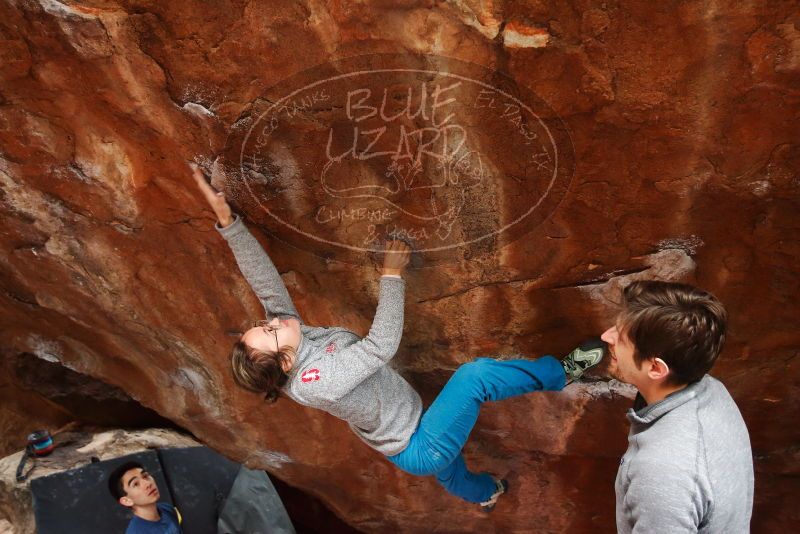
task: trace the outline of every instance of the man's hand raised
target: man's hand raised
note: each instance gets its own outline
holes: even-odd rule
[[[223,192],[216,191],[206,180],[200,168],[196,164],[192,163],[190,165],[192,169],[194,178],[198,187],[201,191],[207,202],[214,212],[219,222],[220,226],[225,227],[229,225],[233,222],[232,212],[230,207],[226,200]]]

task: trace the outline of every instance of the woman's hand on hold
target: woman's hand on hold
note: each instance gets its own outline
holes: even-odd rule
[[[410,258],[411,248],[404,241],[394,240],[386,243],[384,254],[385,254],[382,272],[382,275],[401,275],[404,268],[408,263]]]
[[[194,178],[198,186],[209,205],[214,212],[219,222],[220,226],[225,227],[229,225],[233,222],[233,218],[231,209],[225,198],[224,193],[216,190],[207,182],[201,170],[198,165],[191,163],[190,165],[192,169]]]

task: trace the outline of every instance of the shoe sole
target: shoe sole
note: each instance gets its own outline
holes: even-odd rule
[[[486,506],[481,505],[482,511],[486,513],[492,512],[496,508],[497,501],[496,501],[490,505]],[[501,479],[500,482],[503,487],[503,492],[497,496],[498,499],[503,495],[508,492],[508,487],[509,487],[508,483],[506,479]]]

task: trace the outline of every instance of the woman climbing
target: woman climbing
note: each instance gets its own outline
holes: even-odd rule
[[[549,356],[533,360],[520,359],[500,360],[481,358],[460,366],[424,415],[421,399],[414,389],[388,364],[399,346],[403,328],[405,283],[401,275],[409,260],[410,248],[403,242],[393,241],[386,244],[377,309],[369,333],[363,339],[342,328],[311,327],[303,323],[276,268],[260,244],[250,233],[239,216],[234,215],[223,193],[213,190],[198,167],[193,166],[194,179],[218,219],[217,229],[229,244],[241,271],[264,307],[267,316],[245,332],[234,345],[231,358],[233,374],[237,383],[274,401],[282,394],[303,405],[321,409],[347,422],[357,436],[402,470],[415,475],[433,475],[447,491],[469,502],[479,503],[484,511],[492,511],[497,500],[508,488],[507,482],[485,473],[475,474],[467,471],[461,451],[476,421],[482,402],[496,401],[534,391],[559,390],[601,361],[605,351],[604,344],[598,340],[578,347],[561,361]]]

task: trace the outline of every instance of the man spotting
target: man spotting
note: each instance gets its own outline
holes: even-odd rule
[[[713,295],[684,284],[639,280],[623,290],[622,309],[614,325],[601,336],[609,345],[610,373],[619,380],[636,386],[639,393],[627,416],[631,424],[628,449],[621,461],[616,480],[616,520],[618,533],[748,533],[752,509],[754,480],[752,456],[748,432],[738,408],[723,384],[707,374],[714,364],[724,343],[727,325],[727,314],[724,307]]]

